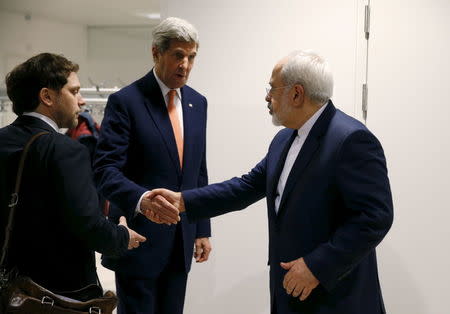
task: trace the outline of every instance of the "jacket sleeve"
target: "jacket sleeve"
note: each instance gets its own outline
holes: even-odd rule
[[[198,181],[198,187],[202,187],[208,185],[208,176],[206,156],[206,138],[205,143],[203,150],[203,154]],[[197,222],[197,227],[196,238],[211,237],[211,224],[209,218],[205,218]],[[207,102],[205,97],[205,135],[206,133],[206,122]]]
[[[239,178],[236,177],[223,182],[210,185],[197,189],[188,190],[182,192],[188,218],[191,220],[197,220],[203,218],[213,217],[231,212],[243,209],[266,196],[266,157],[261,161],[247,174]]]
[[[123,103],[116,94],[112,94],[109,98],[105,111],[104,119],[103,119],[98,143],[94,159],[94,176],[97,187],[100,193],[107,199],[119,207],[124,213],[128,220],[134,217],[135,209],[140,198],[147,190],[131,180],[124,175],[124,169],[127,162],[130,139],[130,116]]]
[[[80,144],[67,137],[61,136],[56,136],[52,138],[57,142],[53,145],[54,149],[50,153],[51,157],[47,166],[52,186],[57,203],[61,210],[58,213],[65,228],[86,244],[87,247],[100,253],[107,255],[118,256],[127,251],[129,239],[129,234],[125,227],[116,225],[106,219],[102,214],[99,205],[97,193],[93,183],[89,154],[86,148]]]
[[[376,138],[366,130],[359,130],[347,136],[342,145],[338,154],[338,158],[335,182],[343,205],[336,214],[342,217],[340,224],[331,236],[329,240],[316,248],[303,259],[313,273],[327,290],[332,290],[337,283],[343,278],[366,256],[380,243],[392,225],[393,219],[393,206],[385,159],[382,147]]]

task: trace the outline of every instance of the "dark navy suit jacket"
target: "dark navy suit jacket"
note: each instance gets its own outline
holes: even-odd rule
[[[159,225],[150,221],[142,214],[135,215],[135,209],[140,197],[145,191],[160,187],[178,191],[204,186],[208,183],[206,160],[206,135],[207,99],[188,86],[181,87],[184,131],[184,144],[183,165],[181,169],[173,131],[161,90],[152,71],[145,76],[110,96],[106,108],[96,152],[94,164],[95,179],[100,193],[111,202],[110,219],[116,220],[122,215],[126,216],[130,227],[147,238],[146,242],[142,243],[139,248],[132,250],[119,259],[103,258],[103,265],[118,272],[142,278],[156,277],[168,263],[174,244],[176,226]],[[183,213],[181,217],[182,238],[176,241],[183,241],[184,269],[188,272],[191,266],[195,238],[210,236],[210,224],[209,219],[190,224]]]
[[[281,314],[296,313],[321,314],[374,314],[385,313],[378,276],[375,248],[389,230],[393,220],[393,205],[383,150],[378,140],[358,121],[337,110],[330,101],[310,132],[294,164],[287,181],[277,215],[275,211],[276,187],[290,146],[298,130],[282,129],[274,138],[264,159],[244,176],[195,190],[184,191],[183,195],[189,219],[211,217],[243,208],[264,197],[268,198],[270,287],[273,313]],[[281,268],[280,263],[294,260],[301,257],[321,283],[304,302],[287,295],[282,285],[286,271]]]
[[[24,167],[11,238],[9,254],[7,260],[9,265],[17,267],[22,275],[28,276],[46,288],[56,291],[78,290],[87,285],[97,282],[94,251],[110,255],[119,255],[127,251],[129,236],[125,227],[116,225],[104,218],[101,212],[95,187],[92,181],[92,170],[88,151],[84,146],[64,135],[56,132],[50,125],[36,117],[21,115],[10,125],[0,130],[0,246],[3,246],[5,229],[9,210],[8,206],[15,183],[19,160],[24,147],[33,135],[42,132],[49,132],[37,138],[30,148]]]

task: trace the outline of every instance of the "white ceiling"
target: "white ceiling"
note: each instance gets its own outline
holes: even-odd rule
[[[160,13],[159,0],[0,0],[0,10],[24,14],[29,14],[33,19],[33,16],[45,18],[62,22],[79,24],[91,26],[116,25],[152,25],[158,23],[159,20],[152,20],[145,17],[146,14],[151,14]]]

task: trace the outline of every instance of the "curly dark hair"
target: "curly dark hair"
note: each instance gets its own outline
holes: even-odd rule
[[[29,59],[23,63],[15,67],[11,72],[6,75],[6,80],[7,94],[13,104],[13,110],[17,115],[21,115],[25,112],[30,112],[35,110],[39,104],[39,93],[42,88],[49,88],[58,91],[67,83],[67,78],[71,72],[77,72],[79,68],[78,64],[72,62],[60,55],[49,53],[41,53]]]

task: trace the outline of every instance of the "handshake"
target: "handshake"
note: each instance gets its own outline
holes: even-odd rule
[[[184,203],[181,192],[175,192],[165,189],[155,189],[146,193],[141,201],[140,209],[142,214],[152,221],[159,224],[176,224],[180,219],[179,213],[185,211]]]
[[[160,224],[176,224],[180,219],[179,213],[185,211],[184,204],[181,193],[179,192],[175,192],[165,189],[155,189],[145,194],[141,201],[141,213],[153,222]],[[141,243],[146,241],[146,238],[128,227],[126,219],[123,215],[119,220],[119,225],[125,226],[129,234],[129,238],[128,249],[130,250],[139,247]]]

